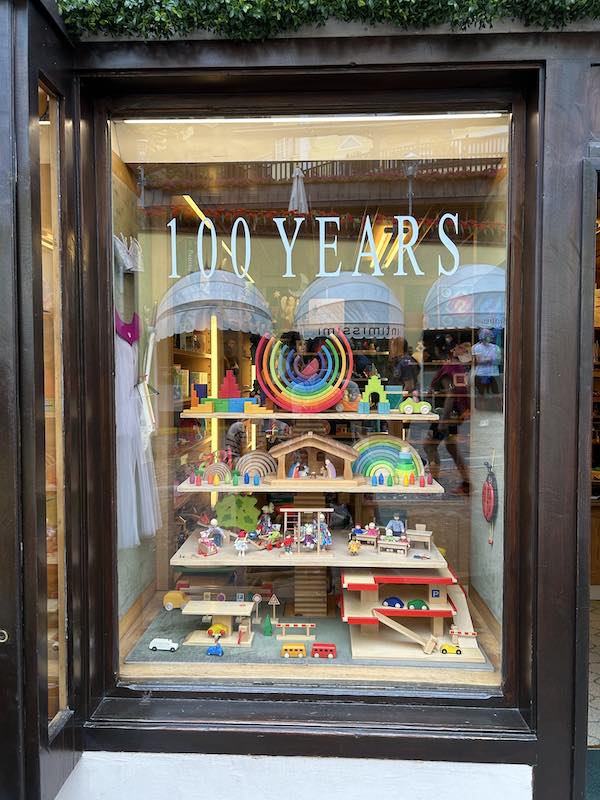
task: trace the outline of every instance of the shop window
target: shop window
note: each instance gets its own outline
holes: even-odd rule
[[[502,670],[501,636],[504,586],[504,393],[510,116],[505,112],[451,114],[113,120],[111,124],[114,281],[117,549],[120,674],[123,679],[295,681],[500,685]]]
[[[38,91],[39,116],[40,201],[41,221],[41,260],[43,295],[44,409],[45,425],[46,553],[48,715],[49,723],[67,706],[66,622],[64,488],[63,365],[62,356],[62,282],[61,269],[59,187],[59,103],[41,84]]]

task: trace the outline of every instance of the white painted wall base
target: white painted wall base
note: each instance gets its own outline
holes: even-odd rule
[[[205,798],[209,800],[231,800],[238,797],[247,800],[311,800],[318,798],[333,800],[453,800],[532,800],[532,768],[527,766],[358,759],[132,753],[85,752],[56,800],[126,800],[131,797],[146,800],[171,800],[175,798]]]

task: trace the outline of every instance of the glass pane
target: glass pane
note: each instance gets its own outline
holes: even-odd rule
[[[509,114],[476,112],[459,114],[310,116],[195,119],[123,119],[112,123],[118,568],[121,673],[123,677],[344,682],[499,685],[502,661],[505,307],[507,266]]]
[[[39,102],[41,241],[43,296],[44,397],[45,419],[47,591],[48,693],[48,718],[50,722],[67,704],[66,661],[66,626],[65,585],[63,423],[62,323],[59,185],[59,102],[40,85],[38,94]]]

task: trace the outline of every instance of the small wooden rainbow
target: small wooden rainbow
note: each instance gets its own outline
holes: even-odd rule
[[[218,477],[220,482],[230,483],[232,479],[232,474],[228,466],[222,462],[216,462],[207,466],[204,472],[204,477],[207,481],[209,477],[213,478]]]
[[[342,399],[351,376],[353,367],[353,357],[349,342],[343,333],[338,329],[326,338],[317,352],[307,357],[299,354],[295,349],[268,335],[261,338],[256,351],[256,377],[266,396],[279,408],[297,413],[318,413],[332,407]]]
[[[254,451],[241,456],[238,460],[235,467],[236,471],[242,476],[247,473],[252,477],[256,474],[263,478],[271,474],[275,474],[277,470],[277,463],[274,458],[267,453],[260,451]]]
[[[382,474],[386,478],[390,476],[394,477],[399,473],[407,473],[414,472],[416,478],[424,473],[424,467],[421,458],[416,450],[408,442],[397,437],[384,434],[372,434],[361,439],[352,446],[361,453],[353,464],[353,472],[370,478],[374,475]]]

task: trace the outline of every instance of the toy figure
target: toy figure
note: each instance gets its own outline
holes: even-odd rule
[[[316,546],[316,541],[314,533],[314,527],[311,523],[304,525],[304,531],[302,541],[304,547],[308,550],[314,550]]]
[[[319,515],[319,532],[321,539],[321,547],[328,549],[332,544],[332,536],[330,531],[325,520],[325,516],[322,512]]]
[[[246,534],[242,535],[240,534],[234,543],[234,547],[238,553],[238,557],[245,557],[245,554],[248,548],[248,542]]]
[[[211,539],[217,547],[222,547],[224,538],[223,530],[218,526],[218,522],[216,518],[210,519],[210,524],[205,533],[206,536]]]
[[[350,534],[350,539],[348,543],[348,550],[349,554],[354,556],[358,554],[361,548],[361,545],[359,541],[357,541],[355,532]]]
[[[270,534],[273,529],[273,525],[271,519],[271,514],[273,510],[272,504],[264,505],[261,510],[262,512],[257,525],[257,529],[260,534]]]
[[[285,554],[291,554],[294,541],[294,536],[291,534],[287,534],[283,540],[283,546]]]
[[[389,536],[402,536],[405,531],[405,523],[401,520],[399,512],[394,512],[393,518],[387,522],[385,534]]]
[[[363,533],[364,533],[364,531],[360,523],[355,523],[354,527],[351,530],[349,536],[349,541],[353,537],[356,539],[357,536]]]
[[[198,540],[198,544],[197,551],[199,555],[208,556],[217,554],[218,549],[215,543],[212,539],[207,536],[206,532],[202,532]]]
[[[325,468],[327,477],[332,478],[336,478],[337,474],[336,468],[331,461],[327,458],[325,458]]]

